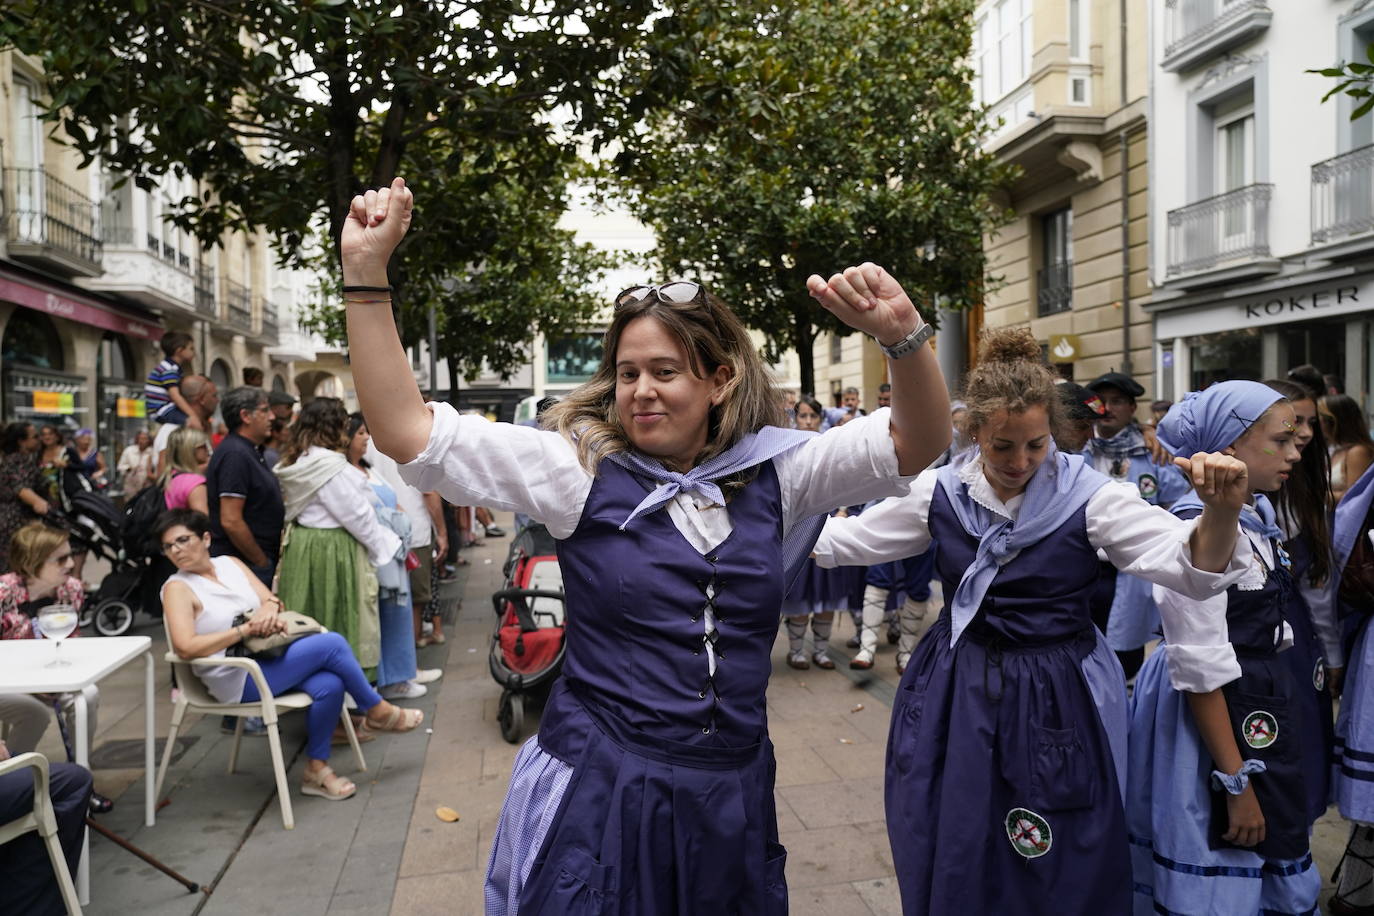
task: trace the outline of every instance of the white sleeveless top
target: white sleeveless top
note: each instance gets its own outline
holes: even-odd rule
[[[166,582],[179,581],[188,586],[200,601],[203,609],[194,619],[195,633],[201,635],[222,632],[233,628],[233,620],[238,614],[250,612],[258,606],[257,596],[241,567],[229,556],[211,558],[218,581],[196,574],[180,571],[173,574]],[[196,673],[214,697],[224,703],[240,703],[247,674],[245,670],[229,666],[204,666],[196,669]],[[221,650],[207,657],[220,658],[225,657],[225,651]]]

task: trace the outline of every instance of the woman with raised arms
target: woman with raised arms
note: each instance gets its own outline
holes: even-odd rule
[[[485,894],[488,914],[783,914],[788,902],[773,801],[773,756],[766,729],[764,698],[787,568],[801,565],[816,531],[815,517],[835,508],[905,491],[906,482],[949,443],[947,392],[927,340],[929,329],[897,281],[872,263],[808,281],[809,292],[848,325],[877,338],[889,352],[893,406],[822,436],[782,428],[781,401],[744,327],[729,309],[693,282],[634,287],[617,297],[600,367],[590,381],[545,414],[546,430],[495,423],[423,401],[392,321],[385,266],[412,219],[412,194],[398,178],[390,187],[355,197],[341,240],[351,358],[359,399],[377,446],[397,461],[406,480],[456,503],[519,511],[545,524],[558,540],[568,618],[564,671],[545,706],[539,734],[520,751],[493,844]]]

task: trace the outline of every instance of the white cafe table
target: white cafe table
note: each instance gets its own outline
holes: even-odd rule
[[[84,637],[62,640],[60,655],[70,665],[59,667],[46,667],[59,649],[53,641],[44,639],[0,640],[0,693],[75,693],[74,751],[77,764],[89,767],[86,701],[81,691],[142,654],[145,661],[145,824],[153,827],[155,818],[154,781],[155,777],[154,666],[150,638],[146,636]],[[89,872],[88,839],[84,838],[76,889],[82,905],[89,903]]]

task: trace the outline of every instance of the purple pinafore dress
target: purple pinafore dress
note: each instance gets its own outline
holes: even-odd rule
[[[1129,912],[1130,862],[1117,767],[1093,692],[1125,690],[1118,666],[1112,665],[1114,683],[1090,683],[1083,663],[1100,645],[1090,617],[1090,601],[1098,574],[1098,558],[1086,535],[1085,511],[1082,507],[1056,530],[1000,567],[978,612],[952,649],[949,598],[939,618],[913,653],[894,702],[886,769],[886,816],[904,914],[1015,913],[1019,916]],[[934,489],[928,529],[941,546],[934,562],[946,596],[953,595],[978,550],[978,541],[963,529],[942,487]]]
[[[704,556],[685,540],[666,511],[651,512],[619,527],[655,484],[607,460],[600,467],[576,532],[558,545],[568,608],[564,674],[552,689],[537,740],[543,750],[573,767],[570,781],[519,897],[522,914],[631,914],[724,916],[787,913],[784,853],[777,840],[773,749],[767,738],[765,696],[782,595],[782,514],[778,479],[771,460],[729,503],[732,534]],[[710,614],[715,631],[708,636],[704,618]]]

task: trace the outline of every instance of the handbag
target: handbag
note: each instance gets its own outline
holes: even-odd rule
[[[238,644],[230,648],[229,654],[261,661],[273,660],[283,655],[290,644],[303,637],[322,633],[326,630],[320,623],[310,616],[297,612],[284,610],[279,613],[278,618],[287,624],[285,631],[268,636],[248,636]],[[247,624],[251,619],[251,615],[244,613],[236,616],[232,622],[235,627]]]
[[[1374,611],[1374,544],[1370,543],[1369,531],[1374,518],[1374,509],[1364,521],[1349,557],[1341,572],[1339,588],[1339,605],[1344,617],[1349,613],[1368,614]]]

